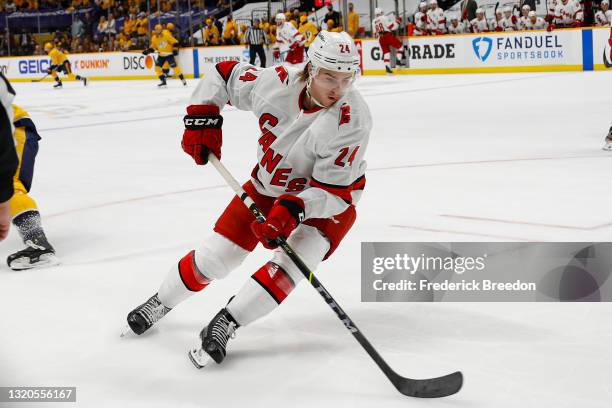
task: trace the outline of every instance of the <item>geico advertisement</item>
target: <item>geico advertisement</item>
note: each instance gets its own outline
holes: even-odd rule
[[[149,76],[154,74],[155,59],[153,55],[145,56],[137,52],[127,52],[125,53],[72,54],[67,55],[72,71],[77,74],[102,77],[107,76],[119,77],[124,76]],[[0,70],[8,79],[40,78],[47,74],[47,70],[51,65],[50,59],[46,56],[35,56],[33,57],[13,57],[0,59]],[[192,67],[191,62],[187,66]]]
[[[603,27],[601,28],[593,29],[593,56],[595,69],[612,70],[612,28],[608,27]]]

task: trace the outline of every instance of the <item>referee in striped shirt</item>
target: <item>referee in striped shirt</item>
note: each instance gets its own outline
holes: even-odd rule
[[[269,41],[263,29],[260,28],[260,22],[257,18],[253,22],[253,26],[247,30],[244,39],[245,43],[249,45],[250,64],[254,65],[257,54],[259,56],[261,67],[265,68],[266,64],[266,58],[264,50],[264,45]]]

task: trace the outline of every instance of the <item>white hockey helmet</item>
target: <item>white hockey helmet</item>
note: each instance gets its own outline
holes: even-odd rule
[[[286,18],[285,14],[281,13],[278,13],[275,17],[275,19],[276,23],[283,22],[287,21],[286,20]]]
[[[419,3],[419,9],[426,8],[427,8],[427,3],[424,1],[423,1]]]
[[[438,4],[437,0],[429,0],[429,5],[431,6],[436,5]]]
[[[450,17],[450,21],[458,21],[459,19],[457,15],[456,14],[452,14]]]
[[[384,13],[383,9],[378,7],[376,8],[375,9],[375,15],[378,16],[383,15]]]
[[[526,4],[522,6],[522,10],[529,10],[531,9],[529,5],[527,4]]]
[[[604,4],[609,6],[609,1],[607,0],[601,0],[603,1],[599,4],[603,6]]]
[[[512,13],[512,9],[509,7],[507,6],[503,8],[503,12],[506,13]]]
[[[475,11],[476,14],[484,14],[484,9],[480,8],[477,8]]]
[[[310,45],[307,53],[311,64],[315,68],[322,68],[337,72],[352,73],[358,73],[360,64],[360,58],[353,40],[347,32],[335,32],[321,31]]]

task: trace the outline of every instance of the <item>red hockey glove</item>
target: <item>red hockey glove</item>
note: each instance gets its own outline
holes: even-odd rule
[[[261,224],[255,221],[250,225],[253,232],[266,248],[273,249],[277,247],[276,239],[280,236],[287,238],[291,233],[304,219],[304,203],[302,199],[296,196],[286,195],[281,195],[275,201],[271,209],[265,222]]]
[[[556,28],[555,24],[550,24],[547,28],[546,30],[549,32],[550,32],[555,29],[556,29]]]
[[[277,48],[273,50],[273,58],[278,60],[279,58],[280,60],[280,49]]]
[[[221,157],[222,135],[221,127],[224,119],[220,115],[219,107],[212,105],[191,105],[187,107],[187,114],[183,119],[185,125],[185,129],[181,144],[184,151],[192,157],[199,166],[208,163],[208,155],[210,151],[220,159]]]
[[[574,21],[572,24],[572,25],[574,28],[578,28],[582,26],[582,22],[580,21]]]
[[[514,14],[511,19],[512,23],[516,25],[518,20],[517,19],[517,18]]]

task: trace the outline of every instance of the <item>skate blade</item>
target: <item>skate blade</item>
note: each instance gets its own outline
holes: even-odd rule
[[[60,263],[59,259],[53,254],[47,254],[41,256],[38,262],[34,263],[30,263],[27,258],[20,258],[13,260],[9,266],[12,270],[18,271],[30,269],[41,268],[49,267],[59,265]]]
[[[202,369],[211,361],[211,357],[200,347],[194,347],[188,352],[188,356],[192,363],[198,369]]]
[[[126,324],[121,333],[120,336],[122,338],[134,336],[136,335],[130,327],[130,326]]]
[[[612,151],[612,144],[607,144],[602,147],[602,150],[607,151]]]

